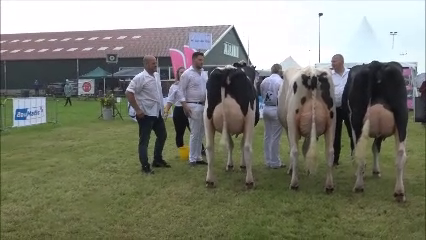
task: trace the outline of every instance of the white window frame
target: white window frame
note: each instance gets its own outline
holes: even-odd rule
[[[239,58],[239,46],[234,44],[232,44],[228,42],[224,42],[224,55],[230,56],[232,57]]]

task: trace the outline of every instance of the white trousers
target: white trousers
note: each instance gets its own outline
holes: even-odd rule
[[[278,119],[277,112],[277,106],[267,106],[265,105],[263,110],[264,130],[264,154],[265,162],[266,166],[274,168],[281,167],[282,163],[280,157],[280,143],[281,135],[283,131],[283,128],[280,123]]]
[[[188,117],[190,129],[191,130],[190,135],[190,143],[189,162],[194,162],[202,160],[202,154],[201,156],[202,148],[202,142],[204,135],[204,125],[203,118],[204,106],[199,104],[189,103],[188,102],[188,106],[191,110],[191,117]]]

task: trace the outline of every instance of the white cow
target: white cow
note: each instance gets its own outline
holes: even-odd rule
[[[278,117],[280,122],[286,130],[290,146],[290,163],[288,173],[292,175],[290,188],[295,190],[299,187],[298,180],[297,164],[298,158],[298,142],[301,137],[305,137],[302,149],[303,156],[305,157],[308,173],[313,173],[316,168],[316,144],[318,137],[324,134],[325,138],[325,155],[328,167],[325,188],[327,193],[331,193],[334,189],[332,172],[334,153],[333,145],[335,132],[336,117],[336,110],[334,102],[334,85],[331,76],[330,70],[310,67],[304,68],[293,68],[289,69],[284,72],[284,81],[279,91],[278,102]]]

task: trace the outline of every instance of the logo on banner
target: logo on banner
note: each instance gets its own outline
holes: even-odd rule
[[[15,114],[15,120],[27,120],[36,118],[42,115],[44,111],[42,106],[38,107],[34,107],[30,109],[31,108],[24,108],[16,109]]]
[[[82,86],[83,91],[86,92],[90,92],[90,91],[92,87],[90,82],[84,82]]]

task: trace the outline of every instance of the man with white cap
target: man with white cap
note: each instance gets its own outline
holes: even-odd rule
[[[283,80],[280,76],[282,75],[282,68],[280,64],[274,64],[271,68],[271,76],[264,79],[260,85],[260,91],[261,95],[264,100],[263,118],[264,122],[264,153],[265,163],[267,167],[276,169],[277,168],[286,167],[282,163],[280,159],[280,140],[283,129],[278,119],[277,111],[278,97],[278,92]]]

